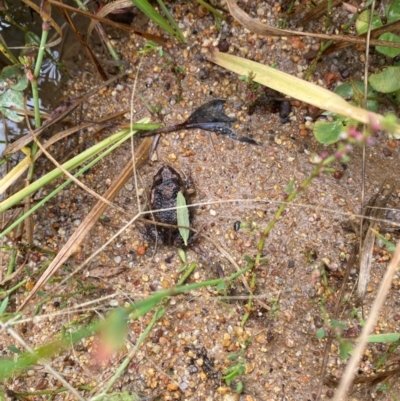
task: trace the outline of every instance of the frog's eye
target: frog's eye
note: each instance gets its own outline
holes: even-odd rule
[[[154,177],[153,186],[154,187],[160,185],[163,181],[163,179],[161,175],[158,175]]]

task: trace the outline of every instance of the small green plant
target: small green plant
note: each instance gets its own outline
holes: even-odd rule
[[[327,112],[324,114],[330,117],[334,121],[317,121],[314,125],[313,131],[316,139],[322,144],[329,145],[339,141],[343,132],[345,132],[348,127],[353,126],[355,127],[359,124],[355,120],[345,116]],[[364,91],[364,83],[360,81],[346,83],[338,86],[334,92],[351,103],[351,104],[360,105],[363,103]],[[373,89],[371,85],[368,85],[367,92],[367,110],[378,112],[378,93]]]
[[[378,92],[386,94],[389,100],[396,105],[400,105],[400,87],[399,83],[400,71],[400,62],[395,61],[394,66],[387,67],[383,71],[370,75],[368,80],[373,89]],[[385,11],[386,23],[389,24],[400,20],[400,3],[397,1],[393,1],[386,7]],[[362,34],[367,31],[371,14],[371,10],[366,10],[358,16],[356,23],[357,33]],[[400,55],[400,48],[395,48],[384,46],[376,46],[376,51],[387,57],[394,58]],[[378,39],[395,43],[400,43],[400,36],[399,36],[387,31],[379,36]],[[381,17],[376,13],[373,14],[371,29],[375,29],[384,26]]]
[[[243,377],[246,371],[246,363],[245,354],[247,347],[251,344],[251,340],[247,339],[244,343],[239,353],[231,354],[226,358],[231,362],[231,366],[225,370],[223,378],[228,386],[235,385],[235,390],[238,394],[242,393],[244,388]]]
[[[249,93],[247,97],[251,100],[253,100],[257,97],[260,86],[260,84],[254,81],[254,79],[256,75],[253,71],[249,71],[248,75],[243,75],[239,76],[239,80],[243,81],[246,85],[246,87]]]
[[[269,316],[274,318],[278,316],[277,313],[280,309],[279,300],[279,298],[271,298],[269,301],[271,305],[271,307],[268,313]]]
[[[152,52],[156,51],[160,57],[163,57],[164,53],[162,46],[157,45],[156,43],[150,40],[146,42],[143,49],[139,50],[137,53],[141,55],[145,55],[151,52]]]

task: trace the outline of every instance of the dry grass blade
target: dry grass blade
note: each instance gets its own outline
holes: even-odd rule
[[[378,317],[379,312],[383,305],[392,283],[392,280],[395,274],[400,261],[400,243],[398,243],[394,254],[383,279],[377,295],[373,304],[368,318],[363,328],[357,344],[352,353],[352,356],[343,373],[341,383],[333,401],[341,401],[345,399],[349,387],[357,370],[357,366],[367,342],[368,337],[375,325]]]
[[[79,245],[87,236],[91,229],[98,220],[101,214],[103,213],[107,206],[104,202],[100,201],[99,200],[93,208],[60,251],[52,262],[37,282],[35,286],[24,301],[19,307],[18,310],[22,310],[36,293],[60,267],[76,250]],[[126,182],[133,174],[133,168],[132,163],[128,162],[116,180],[105,193],[103,197],[111,202]],[[150,147],[152,142],[152,138],[144,138],[142,141],[135,154],[135,167],[138,168],[148,160]]]
[[[96,16],[99,17],[103,18],[115,10],[122,9],[130,7],[132,7],[133,3],[129,0],[117,0],[117,1],[110,3],[107,4],[101,8],[101,10],[96,13]],[[95,27],[99,22],[98,20],[91,20],[90,24],[87,31],[87,40],[89,40],[92,32]]]
[[[351,43],[365,44],[365,38],[345,36],[343,35],[332,35],[315,33],[294,31],[275,28],[262,23],[257,20],[252,18],[241,9],[234,0],[227,0],[229,10],[232,16],[245,28],[259,35],[266,36],[307,36],[329,40],[338,41],[343,41]],[[387,41],[375,40],[370,40],[371,45],[376,45],[400,48],[400,43],[396,43]]]
[[[159,36],[150,34],[133,28],[127,25],[115,22],[108,19],[102,18],[95,15],[73,7],[67,5],[55,0],[48,0],[50,4],[57,6],[84,16],[90,19],[93,19],[106,24],[120,29],[140,36],[148,40],[151,40],[160,45],[164,45],[166,41],[165,39]]]
[[[377,228],[379,219],[382,217],[384,211],[384,207],[392,193],[394,185],[390,185],[390,189],[384,194],[383,193],[386,187],[387,186],[383,185],[378,195],[384,195],[379,199],[370,207],[373,207],[372,211],[369,215],[371,218],[368,229],[362,244],[362,250],[360,256],[360,269],[358,283],[357,294],[360,300],[364,298],[369,281],[370,275],[370,270],[372,262],[372,254],[376,236],[374,232]]]
[[[254,75],[253,81],[254,81],[309,104],[311,104],[321,109],[330,111],[356,120],[362,123],[367,124],[374,123],[381,124],[383,120],[383,116],[377,114],[352,105],[338,95],[326,89],[293,76],[262,64],[239,57],[224,53],[216,52],[209,57],[210,61],[238,74],[247,76],[251,71]],[[400,126],[396,125],[395,134],[400,136]]]

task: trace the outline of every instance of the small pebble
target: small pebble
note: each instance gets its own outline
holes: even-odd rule
[[[217,212],[215,210],[211,209],[210,210],[210,215],[212,216],[216,216]]]
[[[384,156],[388,157],[392,156],[392,151],[388,148],[384,148],[383,151]]]
[[[222,39],[218,44],[218,50],[225,53],[229,51],[229,44],[226,39]]]

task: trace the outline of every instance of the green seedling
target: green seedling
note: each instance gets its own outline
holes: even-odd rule
[[[239,80],[243,81],[246,85],[246,87],[248,91],[249,92],[248,97],[250,100],[254,100],[258,95],[259,87],[260,89],[260,84],[254,81],[256,75],[253,71],[249,71],[247,75],[243,75],[239,76]]]
[[[279,300],[279,298],[272,298],[268,301],[271,303],[271,307],[268,313],[269,316],[274,318],[278,316],[277,313],[280,309]]]
[[[157,52],[160,57],[163,57],[164,53],[162,46],[157,45],[156,43],[150,40],[146,42],[143,49],[139,50],[137,53],[141,55],[145,55],[151,52]]]
[[[228,386],[231,386],[234,382],[235,386],[235,391],[239,394],[243,392],[244,387],[243,378],[242,378],[246,371],[246,363],[245,354],[247,347],[251,344],[251,340],[247,339],[243,345],[239,353],[235,354],[231,354],[226,358],[231,362],[231,366],[225,370],[223,378]]]

